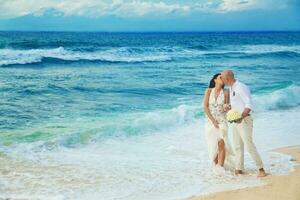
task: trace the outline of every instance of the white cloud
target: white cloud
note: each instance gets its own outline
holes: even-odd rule
[[[223,0],[223,1],[219,6],[217,10],[217,11],[222,12],[227,12],[242,11],[246,10],[263,9],[267,10],[274,9],[278,10],[279,9],[283,9],[287,8],[291,0]]]
[[[149,0],[0,0],[0,18],[12,18],[29,14],[38,15],[42,15],[45,10],[54,9],[66,16],[74,15],[79,16],[97,17],[107,15],[115,15],[123,17],[154,15],[159,16],[174,13],[181,15],[193,12],[230,12],[262,8],[275,7],[283,7],[287,4],[282,0],[205,0],[200,1],[197,3],[189,3],[185,1],[174,0],[174,3],[167,3],[162,0],[153,2]],[[285,2],[288,2],[292,0],[286,0]]]
[[[238,11],[243,10],[250,9],[256,6],[256,4],[255,0],[223,0],[223,1],[220,5],[218,9],[219,11],[223,12]]]
[[[123,16],[141,16],[149,14],[157,14],[159,15],[164,14],[175,13],[174,12],[182,14],[186,13],[190,11],[190,6],[173,3],[166,3],[162,1],[158,2],[154,2],[142,0],[42,0],[44,1],[36,0],[0,0],[0,17],[3,18],[17,17],[29,14],[35,14],[40,15],[44,11],[48,9],[54,9],[66,15],[74,15],[96,17],[105,15],[109,15],[113,14]]]
[[[118,8],[115,12],[127,16],[136,15],[141,16],[149,14],[167,14],[176,12],[181,14],[186,13],[190,11],[190,7],[186,5],[172,4],[167,4],[163,2],[151,3],[152,2],[140,1],[130,1],[132,2],[125,3]]]

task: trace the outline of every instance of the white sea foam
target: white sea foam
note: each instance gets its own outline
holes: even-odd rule
[[[150,62],[165,61],[169,61],[177,57],[189,57],[194,56],[196,51],[177,47],[163,48],[156,48],[146,47],[136,48],[124,47],[108,49],[99,50],[91,52],[86,52],[70,50],[66,50],[63,46],[58,48],[50,49],[31,49],[27,50],[5,49],[0,49],[0,66],[10,65],[15,64],[22,64],[37,63],[42,62],[42,58],[53,58],[68,61],[72,61],[87,60],[92,61],[115,62],[123,62],[127,63],[136,62]]]
[[[239,45],[228,45],[226,46],[221,46],[215,49],[199,51],[197,55],[215,55],[215,54],[219,55],[234,54],[247,54],[251,55],[252,54],[257,55],[261,54],[261,55],[265,54],[276,53],[285,52],[289,52],[293,53],[300,54],[300,46],[298,45],[293,45],[295,46],[289,45]]]
[[[257,53],[255,54],[264,53],[281,52],[287,51],[290,52],[300,53],[300,46],[298,45],[263,45],[259,44],[261,45],[247,45],[241,46],[241,50],[244,50],[245,53]]]
[[[224,177],[215,177],[212,173],[209,166],[204,135],[204,121],[202,119],[191,123],[185,123],[175,128],[151,135],[143,135],[121,139],[113,138],[103,141],[76,148],[58,148],[51,151],[28,151],[23,146],[36,144],[26,144],[17,146],[9,153],[9,157],[1,157],[3,164],[0,168],[2,175],[0,193],[2,198],[13,197],[19,198],[29,196],[45,199],[95,199],[165,199],[176,199],[185,198],[195,194],[202,194],[230,189],[240,188],[265,184],[255,177],[255,167],[250,157],[246,155],[246,167],[248,175],[241,177],[228,176]],[[266,170],[272,174],[285,174],[293,169],[288,156],[269,152],[273,148],[297,144],[300,140],[298,132],[300,125],[299,107],[291,110],[263,112],[254,114],[255,129],[254,134],[255,142],[262,155],[265,164]]]
[[[295,46],[289,45],[242,45],[237,46],[235,45],[230,45],[221,47],[220,48],[213,51],[206,51],[202,53],[209,54],[232,54],[230,53],[237,54],[247,54],[251,55],[252,54],[256,55],[260,54],[262,54],[260,55],[273,53],[288,52],[300,54],[300,46],[298,45],[293,45]]]
[[[164,55],[159,53],[153,54],[147,54],[145,53],[140,55],[136,54],[131,54],[127,52],[122,49],[107,50],[91,52],[83,52],[67,50],[62,47],[51,49],[40,49],[24,50],[4,49],[0,49],[0,58],[2,58],[0,62],[0,66],[7,65],[16,64],[20,64],[37,63],[41,62],[43,58],[52,58],[64,60],[69,61],[88,60],[93,61],[116,62],[134,62],[163,61],[167,61],[171,59],[168,55]]]
[[[254,95],[253,99],[255,107],[255,110],[260,111],[275,110],[287,108],[295,107],[300,105],[300,86],[294,84],[287,87],[267,93],[258,95]]]
[[[68,61],[72,61],[87,60],[92,61],[115,62],[123,62],[127,63],[136,62],[150,62],[171,61],[172,59],[201,57],[202,55],[219,54],[237,53],[256,54],[273,53],[286,51],[291,52],[300,53],[300,46],[268,45],[246,45],[242,46],[225,46],[214,49],[207,50],[203,49],[194,49],[178,47],[152,48],[154,47],[125,47],[106,49],[89,52],[76,51],[72,50],[67,50],[63,47],[48,49],[29,49],[25,50],[7,49],[0,49],[0,66],[16,64],[23,64],[38,63],[42,62],[43,58],[53,58]]]

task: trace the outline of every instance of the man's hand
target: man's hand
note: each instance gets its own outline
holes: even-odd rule
[[[242,118],[236,121],[237,124],[238,122],[238,124],[242,122],[242,121],[245,117],[249,116],[249,114],[251,111],[251,109],[247,108],[246,107],[242,114]]]
[[[249,108],[245,108],[242,114],[242,119],[248,116],[249,116],[249,114],[251,111],[251,109]]]

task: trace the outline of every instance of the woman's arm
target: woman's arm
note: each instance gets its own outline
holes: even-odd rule
[[[216,121],[212,115],[209,108],[209,99],[211,91],[211,89],[207,89],[205,92],[204,100],[203,104],[203,108],[205,113],[209,119],[210,119],[213,124],[215,124]]]

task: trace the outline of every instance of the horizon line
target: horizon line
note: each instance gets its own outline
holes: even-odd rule
[[[81,30],[0,30],[0,32],[33,32],[31,33],[40,32],[59,33],[65,33],[69,32],[78,33],[259,33],[257,32],[264,33],[271,33],[278,32],[276,33],[285,32],[300,32],[300,28],[299,30],[228,30],[220,31],[222,30],[210,31],[185,31],[115,31],[87,30],[79,31]]]

